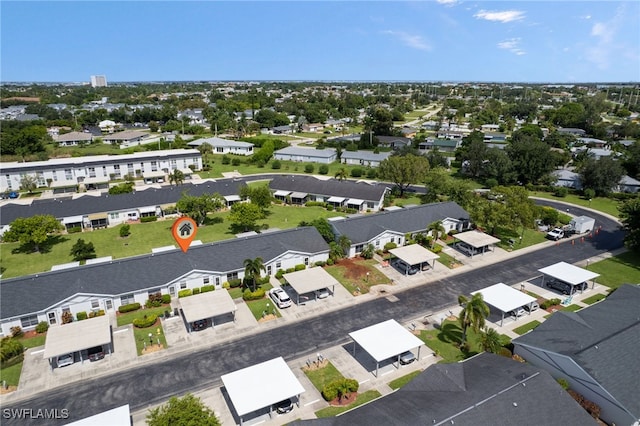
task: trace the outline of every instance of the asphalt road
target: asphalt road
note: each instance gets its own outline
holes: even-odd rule
[[[209,348],[184,354],[174,358],[107,376],[70,384],[36,395],[32,398],[1,408],[6,409],[69,409],[70,418],[62,420],[23,419],[19,420],[2,418],[2,424],[44,424],[51,425],[68,423],[128,403],[132,412],[160,402],[172,396],[201,390],[219,385],[221,375],[279,356],[288,360],[318,352],[337,344],[345,343],[349,332],[392,318],[402,322],[439,310],[456,302],[459,294],[465,294],[499,282],[513,284],[538,275],[537,269],[559,261],[574,263],[622,246],[623,233],[615,221],[579,208],[570,207],[569,212],[576,215],[587,215],[596,218],[596,226],[602,226],[601,231],[593,239],[586,238],[584,243],[562,244],[515,257],[509,260],[397,293],[397,302],[391,302],[383,297],[314,318],[290,324]],[[538,204],[551,205],[566,212],[566,206],[550,201],[542,201]]]

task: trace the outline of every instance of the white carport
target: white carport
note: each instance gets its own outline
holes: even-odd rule
[[[215,325],[214,318],[225,314],[231,313],[235,323],[235,318],[236,306],[228,291],[224,290],[218,290],[180,298],[179,300],[183,314],[188,325],[189,331],[191,331],[191,324],[197,321],[202,320],[211,319],[212,328]]]
[[[329,203],[333,203],[331,204],[342,206],[342,205],[346,198],[337,196],[332,196],[327,199],[328,204]]]
[[[557,280],[562,281],[572,286],[572,295],[575,288],[575,286],[584,282],[592,281],[592,286],[595,286],[595,279],[601,275],[565,262],[560,262],[550,266],[537,270],[543,274],[543,280],[542,284],[543,286],[547,276]]]
[[[98,425],[121,426],[131,426],[131,419],[130,408],[128,404],[122,406],[109,410],[103,412],[68,424],[65,426],[93,426]]]
[[[108,316],[101,316],[84,320],[50,327],[47,333],[43,358],[48,359],[53,370],[53,359],[61,355],[78,352],[98,346],[108,346],[107,352],[110,353],[111,347],[111,328]],[[84,361],[81,354],[81,361]]]
[[[425,263],[435,269],[435,260],[439,258],[439,256],[418,244],[412,244],[410,245],[404,246],[389,250],[391,254],[399,258],[411,266],[416,265],[420,265],[421,271]],[[428,263],[433,260],[432,264]]]
[[[335,286],[340,283],[320,266],[308,269],[284,274],[283,277],[291,286],[296,291],[297,297],[297,303],[299,306],[300,299],[300,295],[303,294],[314,292],[318,290],[331,287],[331,292],[334,297],[335,295]]]
[[[234,203],[239,202],[242,200],[240,196],[238,195],[228,195],[223,197],[228,205],[232,205]]]
[[[298,399],[297,403],[299,407],[299,397],[305,390],[281,356],[268,361],[221,376],[222,381],[242,425],[244,415],[268,407],[271,415],[272,406],[283,400],[294,397]]]
[[[356,343],[362,347],[376,362],[376,377],[378,377],[379,362],[395,357],[397,358],[398,368],[400,355],[405,352],[413,349],[418,348],[418,354],[417,359],[420,359],[420,348],[423,344],[423,342],[393,319],[358,330],[348,334],[354,342],[353,351],[355,357]]]
[[[158,178],[162,178],[165,176],[165,172],[163,171],[152,171],[148,172],[144,172],[143,174],[143,178],[148,179]]]
[[[491,248],[489,247],[494,247],[496,243],[500,242],[500,239],[494,237],[483,232],[475,230],[463,232],[454,235],[454,238],[470,246],[475,250],[480,250],[483,254]],[[473,251],[470,256],[473,257]]]
[[[532,306],[532,303],[536,301],[535,298],[502,283],[499,283],[471,293],[473,295],[478,293],[482,294],[484,302],[498,309],[502,312],[502,316],[500,326],[503,326],[504,316],[505,312],[509,312],[527,305]],[[529,316],[531,312],[531,309],[529,309]]]
[[[278,190],[274,192],[274,197],[285,197],[292,193],[291,192],[291,191],[282,190]]]

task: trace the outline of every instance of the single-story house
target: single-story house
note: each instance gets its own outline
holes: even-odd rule
[[[274,152],[274,159],[299,162],[307,162],[329,164],[337,160],[337,153],[335,149],[319,149],[295,147],[292,146],[281,149]]]
[[[578,137],[577,140],[578,143],[586,145],[592,148],[604,148],[610,144],[606,141],[600,139],[585,137]]]
[[[441,221],[446,233],[452,230],[459,231],[467,230],[470,226],[469,214],[455,202],[445,202],[427,204],[390,211],[385,211],[374,214],[340,219],[335,219],[330,222],[337,237],[344,235],[352,242],[347,254],[350,258],[362,252],[367,245],[371,244],[376,249],[382,249],[388,243],[394,243],[399,246],[406,244],[405,235],[412,234],[426,233],[427,226],[432,222]]]
[[[254,154],[254,144],[246,142],[230,140],[216,137],[200,139],[187,143],[188,146],[196,148],[206,143],[212,147],[212,152],[216,154],[231,154],[248,156]]]
[[[320,131],[324,129],[324,125],[321,123],[311,123],[307,124],[303,124],[301,129],[305,132],[316,132]]]
[[[486,134],[488,132],[498,132],[500,127],[500,125],[498,124],[484,124],[482,125],[481,126],[481,131]]]
[[[74,146],[84,144],[89,144],[93,141],[93,136],[91,133],[83,132],[70,132],[54,137],[54,141],[58,143],[58,145],[63,146]]]
[[[225,291],[222,286],[225,281],[244,278],[244,259],[263,258],[267,276],[274,276],[279,269],[288,269],[300,264],[308,266],[328,259],[329,247],[317,230],[311,226],[282,231],[266,233],[191,247],[187,254],[178,249],[98,263],[3,280],[1,284],[2,297],[0,301],[0,335],[6,336],[11,334],[11,327],[20,326],[24,331],[33,330],[39,322],[45,321],[52,325],[60,325],[63,312],[70,312],[75,318],[78,312],[91,312],[103,310],[108,314],[123,305],[137,302],[144,304],[151,294],[168,294],[175,298],[180,290],[199,288],[205,285],[214,285],[217,291]]]
[[[354,165],[360,165],[370,167],[378,167],[382,161],[388,158],[392,154],[389,152],[383,152],[377,153],[370,151],[359,150],[357,151],[343,151],[341,157],[341,162],[345,164]]]
[[[609,424],[624,425],[637,425],[640,418],[640,364],[637,356],[640,349],[640,286],[627,284],[621,286],[604,300],[576,312],[558,311],[533,330],[513,340],[516,354],[524,358],[528,364],[544,369],[557,379],[561,378],[567,381],[572,389],[600,407],[600,418]]]
[[[389,148],[396,150],[396,149],[400,149],[407,146],[411,146],[413,140],[407,137],[385,136],[375,136],[378,140],[378,146],[382,147]]]
[[[485,132],[484,135],[484,141],[487,142],[506,142],[507,137],[507,133],[495,132]]]
[[[419,143],[418,149],[424,151],[436,148],[442,152],[454,152],[461,144],[461,140],[451,139],[437,139],[429,138],[423,142]]]
[[[335,179],[323,180],[311,176],[299,175],[277,176],[270,181],[269,186],[274,193],[275,198],[296,204],[303,204],[308,201],[317,201],[330,203],[337,207],[346,207],[353,208],[359,211],[377,211],[382,208],[385,196],[390,190],[389,185],[377,183],[373,184],[363,182],[356,182],[348,180],[340,181]]]
[[[271,130],[273,134],[292,134],[293,132],[293,127],[290,125],[283,125],[281,126],[277,126],[272,128]]]
[[[614,190],[615,192],[638,193],[640,190],[640,181],[637,180],[627,175],[624,175],[617,186]]]
[[[106,144],[119,144],[131,145],[135,143],[138,143],[147,138],[149,134],[144,132],[132,130],[123,131],[103,136],[103,142]]]
[[[565,134],[569,134],[573,135],[577,137],[583,137],[586,135],[586,131],[582,129],[574,128],[563,128],[561,127],[556,129],[557,132]]]
[[[558,186],[565,187],[575,189],[582,189],[582,185],[580,175],[577,173],[567,169],[561,169],[553,172],[552,171],[552,175],[557,178],[554,186]]]

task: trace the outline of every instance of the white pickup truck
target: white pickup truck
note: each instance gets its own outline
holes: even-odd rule
[[[565,238],[566,234],[564,230],[560,228],[554,228],[554,229],[548,232],[546,236],[549,239],[557,241],[563,238]]]

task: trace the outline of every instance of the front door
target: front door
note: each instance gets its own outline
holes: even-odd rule
[[[50,325],[55,325],[57,322],[57,316],[55,311],[50,311],[52,312],[48,312],[47,317],[48,315],[48,320]]]
[[[112,300],[106,300],[105,303],[106,310],[108,311],[113,309]]]

